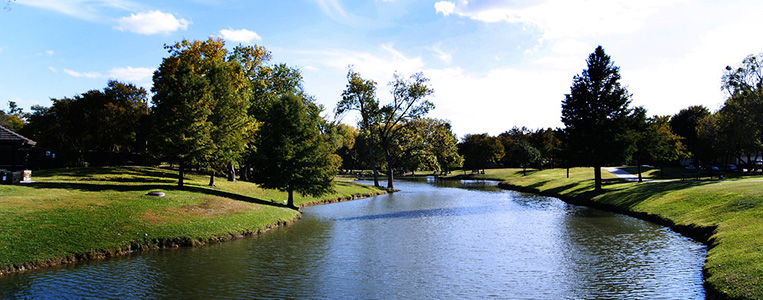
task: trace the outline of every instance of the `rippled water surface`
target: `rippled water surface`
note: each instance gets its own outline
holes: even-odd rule
[[[0,277],[0,298],[215,298],[269,298],[460,299],[508,298],[533,299],[627,298],[704,299],[701,270],[706,248],[663,227],[628,217],[566,204],[557,199],[499,190],[492,183],[470,182],[398,182],[399,193],[355,201],[305,208],[303,219],[293,225],[272,231],[257,237],[204,247],[154,251],[109,260]]]

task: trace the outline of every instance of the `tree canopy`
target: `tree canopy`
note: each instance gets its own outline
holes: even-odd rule
[[[179,187],[183,185],[183,169],[188,164],[205,167],[211,170],[210,185],[214,185],[214,175],[224,164],[231,164],[241,155],[254,127],[253,121],[248,114],[250,90],[251,86],[247,81],[246,72],[250,56],[242,56],[242,49],[229,55],[223,40],[210,38],[206,41],[184,41],[165,47],[171,55],[164,59],[154,75],[152,120],[154,132],[153,147],[165,160],[180,163]]]

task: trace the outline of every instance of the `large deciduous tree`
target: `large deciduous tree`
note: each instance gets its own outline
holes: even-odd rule
[[[379,116],[378,135],[387,163],[387,189],[394,190],[394,158],[390,148],[403,125],[413,120],[421,118],[434,108],[434,104],[425,99],[435,92],[428,84],[429,80],[421,73],[416,73],[412,75],[407,79],[402,77],[403,76],[395,72],[394,79],[388,84],[391,86],[392,102],[384,106],[379,109]]]
[[[300,95],[286,94],[280,96],[278,100],[270,103],[264,109],[261,121],[262,125],[258,128],[254,144],[256,150],[253,156],[255,166],[252,175],[252,180],[266,188],[274,188],[288,193],[287,206],[294,208],[294,191],[304,195],[310,195],[317,196],[333,190],[333,179],[337,172],[341,159],[335,154],[326,140],[321,134],[319,127],[321,117],[308,105],[315,105]]]
[[[340,116],[350,111],[357,111],[360,115],[358,122],[361,131],[367,135],[369,164],[373,172],[374,185],[379,188],[378,172],[375,153],[374,155],[375,129],[380,121],[379,114],[379,103],[376,97],[376,82],[372,80],[363,79],[358,72],[350,69],[347,75],[348,84],[342,94],[342,99],[337,105],[335,115]]]
[[[573,164],[594,167],[595,187],[596,192],[602,190],[601,168],[608,164],[627,162],[629,155],[634,151],[634,137],[633,130],[628,127],[634,110],[629,107],[631,97],[626,88],[621,85],[619,69],[611,60],[602,47],[598,46],[589,56],[587,60],[587,68],[581,74],[574,77],[570,92],[562,103],[562,121],[565,125],[563,137],[567,157]]]

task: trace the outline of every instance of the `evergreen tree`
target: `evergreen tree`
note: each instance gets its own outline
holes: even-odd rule
[[[595,191],[601,191],[601,167],[610,164],[626,162],[634,149],[635,134],[629,127],[633,113],[633,109],[629,107],[631,94],[620,83],[619,67],[615,66],[602,47],[598,46],[589,56],[587,60],[587,69],[574,77],[570,93],[565,95],[565,99],[562,103],[562,121],[565,125],[563,137],[567,159],[574,165],[594,167],[595,177]]]
[[[263,113],[262,125],[258,128],[254,144],[256,150],[253,156],[255,168],[252,173],[252,180],[265,188],[277,189],[288,193],[287,206],[295,208],[293,195],[295,191],[303,195],[309,195],[316,196],[333,191],[333,179],[337,172],[340,162],[339,157],[334,153],[319,129],[320,116],[307,106],[313,103],[300,96],[286,93],[267,106]]]

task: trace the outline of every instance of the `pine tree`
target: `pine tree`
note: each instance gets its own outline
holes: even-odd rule
[[[574,165],[594,167],[595,177],[595,191],[601,191],[601,167],[610,164],[617,164],[627,161],[634,150],[635,135],[629,126],[633,117],[633,109],[629,107],[631,95],[620,83],[619,67],[615,66],[602,47],[598,46],[589,56],[587,60],[587,69],[574,77],[570,93],[565,95],[565,99],[562,103],[562,121],[566,126],[562,134],[565,150],[565,155],[569,162]]]

